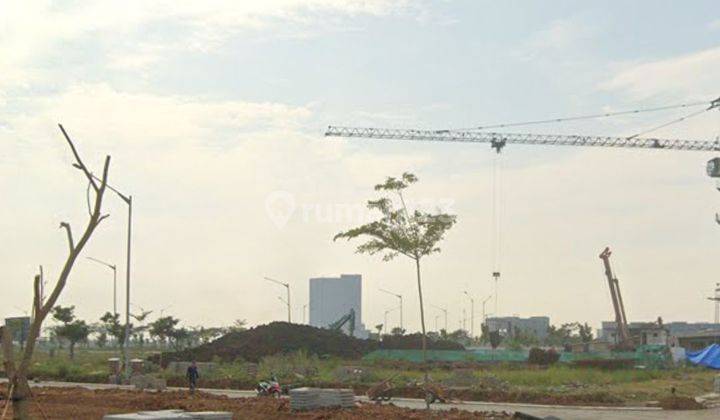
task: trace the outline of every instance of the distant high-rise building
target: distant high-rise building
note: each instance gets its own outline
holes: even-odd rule
[[[362,276],[358,274],[343,274],[339,277],[332,277],[310,278],[309,283],[309,324],[316,327],[325,328],[349,313],[352,308],[355,312],[356,323],[355,330],[355,336],[365,338],[368,334],[362,323]],[[347,327],[342,329],[347,332]]]

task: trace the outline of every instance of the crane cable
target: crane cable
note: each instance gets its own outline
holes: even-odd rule
[[[714,108],[713,106],[709,108],[698,111],[692,113],[676,119],[670,121],[654,127],[640,132],[631,136],[627,137],[628,140],[650,133],[669,126],[686,120],[702,114]]]
[[[448,131],[460,131],[481,130],[490,129],[543,124],[592,119],[651,112],[692,107],[711,104],[711,108],[706,109],[705,111],[712,109],[713,102],[704,101],[697,102],[664,106],[623,111],[593,114],[549,119],[520,122],[497,124],[471,127],[467,128],[459,128],[447,130]]]
[[[491,188],[492,192],[491,227],[490,243],[491,251],[491,280],[494,281],[494,313],[496,317],[499,316],[498,311],[498,282],[501,271],[502,255],[502,216],[504,208],[503,204],[502,173],[502,154],[498,152],[494,155],[491,170]]]

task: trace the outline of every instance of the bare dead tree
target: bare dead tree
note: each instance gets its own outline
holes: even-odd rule
[[[34,279],[34,292],[32,318],[25,347],[17,364],[13,352],[11,332],[6,328],[1,328],[2,344],[5,371],[9,380],[8,401],[12,401],[14,419],[30,419],[30,403],[32,398],[27,378],[37,340],[40,334],[43,322],[54,306],[66,285],[75,262],[90,239],[94,231],[103,220],[110,215],[102,213],[102,204],[107,184],[111,156],[106,156],[101,178],[97,180],[83,162],[74,144],[61,124],[58,125],[72,152],[75,161],[72,166],[82,171],[95,195],[94,203],[89,209],[89,219],[84,231],[79,240],[75,242],[71,225],[67,222],[60,222],[60,228],[66,231],[69,251],[57,281],[50,295],[43,299],[43,282],[42,275],[36,275]]]

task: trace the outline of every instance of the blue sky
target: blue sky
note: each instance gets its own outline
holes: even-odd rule
[[[0,208],[0,229],[16,241],[0,252],[0,262],[14,288],[0,297],[0,306],[11,316],[30,303],[30,280],[39,262],[55,275],[66,246],[55,228],[60,220],[83,224],[84,185],[75,175],[55,124],[64,122],[88,160],[98,165],[105,153],[113,154],[112,180],[137,196],[135,261],[136,305],[157,310],[164,307],[189,323],[228,324],[237,317],[255,323],[282,318],[283,309],[261,276],[287,279],[297,288],[296,317],[307,298],[306,278],[357,271],[365,275],[365,315],[368,326],[378,323],[393,300],[377,291],[380,286],[408,294],[407,319],[413,329],[414,291],[409,263],[387,263],[354,254],[351,245],[331,243],[332,234],[353,224],[336,209],[372,198],[371,186],[385,176],[412,170],[421,178],[416,200],[434,203],[450,201],[460,220],[440,254],[427,261],[427,289],[435,305],[449,305],[455,324],[466,300],[460,292],[467,288],[479,298],[493,292],[489,283],[490,151],[482,145],[450,145],[328,140],[321,136],[326,125],[452,128],[709,100],[720,94],[720,5],[713,1],[553,2],[283,0],[231,2],[20,2],[0,0],[0,190],[5,204]],[[500,314],[548,315],[556,322],[580,320],[596,324],[612,315],[597,253],[609,243],[615,247],[630,319],[709,320],[713,309],[704,301],[718,275],[714,263],[720,239],[711,219],[720,202],[702,167],[712,154],[518,147],[504,153],[504,283],[500,296]],[[95,320],[107,308],[108,287],[99,268],[88,262],[80,263],[61,303],[78,305],[80,316]],[[638,117],[533,127],[521,131],[629,135],[683,114],[673,111]],[[112,216],[91,243],[86,255],[123,262],[123,206],[108,202]],[[720,113],[714,112],[654,133],[661,137],[707,139],[720,135]],[[291,197],[293,211],[280,228],[272,219],[272,198]]]

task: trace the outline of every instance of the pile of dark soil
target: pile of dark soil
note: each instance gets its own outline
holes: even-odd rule
[[[386,349],[400,349],[405,350],[422,348],[422,334],[418,333],[399,336],[389,335],[383,336],[381,348]],[[456,342],[445,340],[428,340],[428,349],[435,350],[456,350],[461,351],[465,350],[464,346]]]
[[[660,399],[659,406],[666,410],[697,410],[706,408],[702,404],[698,403],[694,398],[677,396],[671,396]]]
[[[356,359],[378,348],[377,342],[351,337],[341,332],[284,322],[275,322],[255,327],[248,330],[230,333],[212,342],[190,349],[178,352],[164,353],[162,358],[163,364],[170,361],[185,361],[194,360],[202,362],[211,361],[215,358],[219,358],[223,361],[231,361],[240,358],[246,361],[257,362],[263,357],[276,354],[296,352],[301,350],[313,355],[324,356],[332,356],[348,359]]]
[[[257,362],[264,357],[277,354],[304,351],[311,355],[339,357],[345,359],[357,359],[381,347],[377,341],[354,338],[341,332],[298,324],[292,324],[285,322],[274,322],[244,331],[230,333],[212,342],[190,349],[178,352],[163,353],[161,360],[164,366],[171,361],[186,361],[193,360],[205,362],[218,358],[223,361],[232,361],[240,358],[246,361]],[[383,341],[382,349],[421,349],[421,334],[396,337]],[[445,341],[428,341],[428,348],[439,350],[465,350],[461,345]],[[157,362],[161,359],[156,355],[149,359]]]

